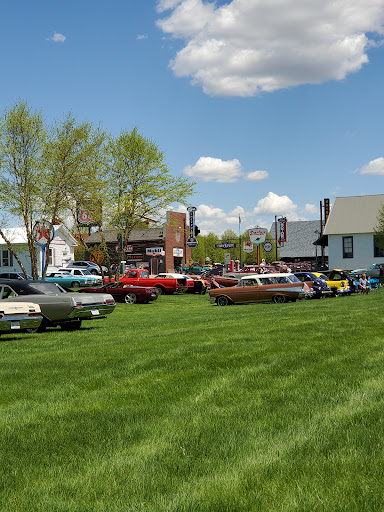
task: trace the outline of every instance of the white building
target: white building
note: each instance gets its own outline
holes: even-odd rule
[[[327,237],[329,265],[330,269],[337,269],[352,270],[358,268],[365,268],[374,263],[384,263],[384,251],[379,249],[375,243],[375,229],[379,223],[377,218],[379,210],[384,205],[384,194],[379,195],[339,197],[335,199],[323,232],[323,237]]]
[[[74,259],[74,248],[78,245],[76,240],[66,228],[62,225],[54,225],[55,235],[50,244],[49,265],[56,267],[65,266],[69,261]],[[28,274],[31,274],[31,264],[27,242],[26,229],[18,227],[16,228],[3,229],[5,235],[11,243],[14,250],[20,259]],[[3,238],[0,235],[0,272],[4,272],[21,271],[19,265],[13,256]],[[38,259],[38,270],[40,276],[42,273],[42,249],[36,244],[37,257]]]

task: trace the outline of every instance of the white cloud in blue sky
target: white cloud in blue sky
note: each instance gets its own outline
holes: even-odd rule
[[[359,170],[360,174],[382,175],[384,175],[384,158],[380,157],[371,161],[366,165],[364,166]]]
[[[51,41],[55,43],[64,43],[66,39],[66,35],[65,37],[63,34],[55,32],[53,36],[49,38],[46,39],[49,41]]]
[[[242,175],[242,167],[240,161],[236,159],[225,161],[218,158],[206,157],[200,157],[194,166],[188,166],[184,168],[184,172],[187,176],[199,179],[203,181],[216,181],[220,183],[235,183]]]
[[[254,171],[247,174],[245,178],[246,180],[251,181],[258,181],[266,179],[269,177],[269,173],[267,171],[261,170],[257,170],[259,171]]]
[[[170,63],[176,77],[191,77],[193,84],[201,86],[205,93],[214,96],[240,96],[245,97],[303,84],[317,84],[332,80],[342,80],[350,73],[357,72],[368,60],[366,52],[376,42],[369,39],[368,33],[381,36],[383,32],[384,12],[384,0],[323,0],[319,1],[297,0],[236,0],[220,6],[200,0],[160,0],[158,4],[158,11],[172,10],[168,16],[158,21],[158,26],[168,35],[185,40],[185,45]]]

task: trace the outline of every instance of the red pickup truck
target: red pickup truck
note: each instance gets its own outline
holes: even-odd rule
[[[181,293],[185,292],[187,289],[187,283],[185,278],[166,278],[168,279],[160,278],[150,278],[148,270],[142,269],[130,269],[118,280],[120,281],[137,286],[156,287],[160,294],[172,294],[176,292]],[[107,278],[105,282],[108,282]]]

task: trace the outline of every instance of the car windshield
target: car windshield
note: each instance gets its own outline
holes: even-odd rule
[[[34,282],[31,286],[32,289],[36,290],[36,293],[39,293],[47,295],[56,295],[60,293],[66,293],[66,292],[62,287],[55,283],[51,282],[46,282],[43,281],[39,282]]]

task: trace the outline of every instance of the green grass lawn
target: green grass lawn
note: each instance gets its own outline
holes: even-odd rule
[[[163,296],[149,305],[119,305],[108,319],[84,323],[80,332],[67,333],[58,329],[43,333],[0,337],[1,412],[0,417],[1,454],[0,467],[1,484],[0,511],[26,512],[144,512],[357,511],[384,511],[384,347],[383,320],[384,291],[363,295],[276,305],[263,304],[223,307],[211,306],[204,296]]]

